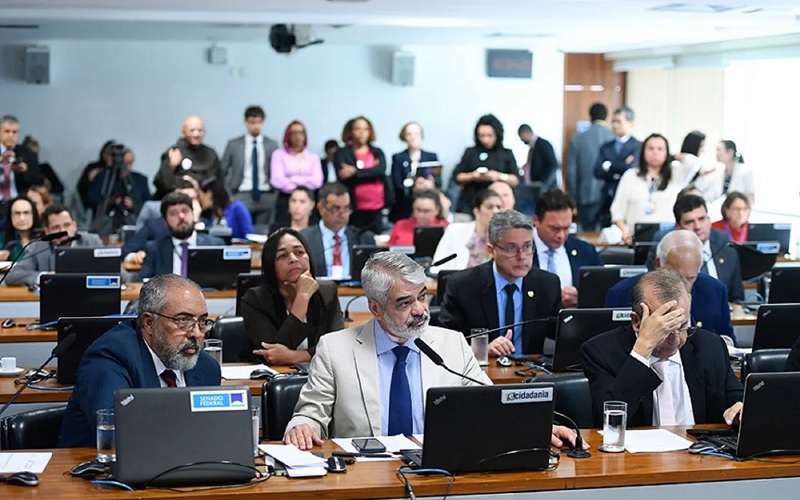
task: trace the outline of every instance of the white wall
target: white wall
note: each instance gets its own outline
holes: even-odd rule
[[[0,113],[15,113],[22,122],[21,134],[33,134],[43,145],[42,159],[50,161],[72,187],[82,166],[97,158],[99,147],[107,139],[116,138],[137,152],[136,168],[151,177],[157,169],[159,155],[179,137],[184,116],[197,113],[206,120],[206,142],[221,154],[227,139],[242,133],[242,113],[247,104],[261,104],[267,111],[266,133],[280,141],[285,126],[296,117],[307,124],[311,147],[319,152],[326,139],[337,138],[346,119],[362,113],[374,121],[379,145],[388,155],[403,149],[397,135],[402,124],[410,119],[422,122],[426,133],[426,147],[439,153],[448,169],[459,160],[464,147],[471,144],[475,120],[483,113],[494,112],[506,126],[506,146],[514,149],[521,162],[525,151],[516,135],[517,125],[528,121],[540,135],[549,139],[560,156],[563,104],[563,54],[553,51],[534,52],[533,80],[490,79],[485,76],[485,48],[458,46],[403,46],[416,56],[415,84],[409,88],[390,85],[391,48],[325,45],[308,48],[290,56],[277,55],[267,44],[219,44],[228,50],[228,66],[211,66],[204,61],[209,43],[48,41],[51,57],[51,84],[32,86],[21,81],[22,65],[19,47],[0,47]]]

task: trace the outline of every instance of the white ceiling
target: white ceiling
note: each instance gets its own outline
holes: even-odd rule
[[[270,24],[314,24],[314,35],[332,44],[401,45],[434,44],[475,44],[509,47],[517,46],[558,49],[567,52],[611,52],[655,48],[662,53],[675,53],[692,44],[800,33],[800,2],[793,0],[685,0],[681,2],[670,0],[347,0],[343,1],[317,0],[0,0],[0,25],[32,24],[39,28],[0,28],[0,43],[57,39],[171,40],[267,41]]]

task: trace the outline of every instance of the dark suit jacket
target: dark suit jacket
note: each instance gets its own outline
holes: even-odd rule
[[[691,290],[692,301],[691,308],[691,316],[698,326],[713,333],[730,336],[736,344],[736,339],[730,316],[730,310],[727,291],[724,285],[719,281],[706,274],[700,273]],[[631,293],[634,285],[640,279],[642,275],[627,278],[619,282],[608,290],[604,307],[621,308],[631,307],[632,303]]]
[[[481,167],[512,175],[518,176],[519,172],[513,153],[510,149],[501,147],[497,149],[487,150],[483,147],[475,146],[466,149],[459,163],[453,171],[452,176],[454,180],[458,174],[471,172]],[[475,197],[479,191],[487,188],[492,182],[470,182],[462,186],[455,211],[472,215],[472,207]],[[480,158],[485,154],[485,159]]]
[[[603,192],[601,213],[608,210],[614,198],[619,181],[622,175],[627,169],[638,167],[640,152],[642,144],[638,140],[631,136],[623,145],[618,155],[615,149],[616,138],[602,145],[597,158],[594,169],[594,173],[595,177],[605,181]],[[602,166],[605,161],[611,162],[610,168],[606,171]],[[624,161],[629,156],[633,156],[633,161],[629,164]]]
[[[785,367],[785,371],[800,371],[800,339],[799,337],[792,347],[787,360]]]
[[[357,209],[356,204],[355,189],[357,185],[367,182],[378,180],[383,180],[385,189],[389,189],[386,178],[387,166],[385,156],[382,150],[371,145],[370,144],[369,148],[378,164],[371,168],[358,169],[355,175],[347,179],[339,179],[341,183],[349,188],[352,209]],[[335,164],[338,174],[344,163],[355,167],[357,162],[352,146],[348,145],[338,150],[335,156]]]
[[[710,246],[719,281],[723,283],[727,289],[729,302],[744,302],[744,289],[738,254],[730,245],[726,234],[713,228],[709,236]],[[669,231],[659,231],[654,236],[654,244],[650,250],[646,264],[649,270],[654,270],[657,244]],[[709,273],[705,261],[700,272]]]
[[[130,172],[128,182],[124,186],[134,203],[133,213],[138,213],[141,209],[144,203],[149,200],[151,196],[147,177],[141,173],[135,172]],[[96,176],[90,185],[88,196],[89,207],[93,210],[97,210],[105,200],[103,190],[106,186],[107,178],[110,174],[109,170],[105,169]],[[111,191],[112,195],[122,192],[123,184],[123,180],[117,179],[116,184]]]
[[[603,266],[602,260],[594,246],[574,236],[570,235],[567,239],[564,244],[569,260],[572,273],[573,285],[577,288],[580,274],[579,271],[580,267],[587,266]],[[539,268],[538,253],[534,253],[534,267]]]
[[[71,396],[62,423],[58,447],[94,447],[96,443],[96,433],[95,414],[98,409],[113,408],[113,394],[115,390],[130,388],[160,388],[160,380],[153,363],[152,358],[139,329],[133,322],[125,322],[115,327],[95,341],[87,350],[82,358],[73,392]],[[219,386],[221,381],[220,365],[204,351],[201,351],[195,368],[184,372],[186,386]]]
[[[559,170],[559,163],[556,157],[552,144],[548,141],[538,136],[533,147],[529,149],[528,157],[529,167],[529,180],[535,182],[542,182],[542,191],[557,188],[557,183],[556,174]]]
[[[439,317],[440,322],[445,328],[460,331],[465,335],[469,334],[471,328],[483,327],[491,329],[498,327],[500,314],[497,308],[497,293],[494,281],[493,260],[478,266],[454,273],[448,279]],[[557,276],[534,267],[523,279],[523,320],[555,318],[562,308],[560,282]],[[523,326],[524,345],[525,353],[542,353],[544,338],[553,334],[555,319],[551,322],[533,323]],[[505,332],[494,332],[489,335],[490,341]]]
[[[39,163],[36,154],[19,144],[14,147],[15,157],[24,161],[27,165],[28,169],[24,174],[13,172],[15,187],[20,195],[24,195],[29,187],[36,185],[44,184],[44,177],[39,167]]]
[[[122,251],[123,257],[130,253],[145,250],[148,242],[158,240],[170,236],[169,230],[163,218],[159,216],[158,218],[147,219],[141,229],[137,230],[125,243]]]
[[[150,278],[159,275],[173,273],[173,259],[174,247],[171,240],[171,236],[169,235],[158,240],[148,242],[146,245],[146,256],[141,268],[139,275],[140,278]],[[224,241],[220,238],[201,233],[197,233],[197,246],[221,246],[225,245]]]
[[[297,349],[304,339],[308,339],[308,350],[313,355],[320,337],[327,333],[344,329],[343,316],[339,301],[336,283],[329,281],[319,281],[319,291],[313,295],[309,305],[306,323],[291,314],[287,315],[282,296],[280,299],[281,307],[276,311],[274,297],[277,292],[263,285],[249,289],[242,298],[241,309],[246,332],[254,349],[261,349],[261,342],[282,344],[292,349]]]
[[[404,187],[404,181],[408,176],[411,170],[411,158],[408,150],[405,150],[392,156],[391,177],[395,195],[395,202],[391,209],[389,216],[390,221],[395,222],[398,220],[411,217],[412,209],[413,194],[411,188]],[[422,150],[420,153],[420,162],[438,161],[438,156],[434,153]],[[439,175],[434,177],[436,187],[441,189],[441,179]],[[429,174],[420,169],[417,173],[417,176],[423,176],[427,177]]]
[[[302,230],[301,234],[305,239],[310,249],[315,268],[315,276],[328,276],[325,258],[325,249],[320,228],[318,224],[308,227]],[[375,245],[374,234],[370,231],[363,231],[354,227],[348,226],[346,232],[349,250],[352,259],[352,247],[357,244],[362,245]],[[351,270],[343,270],[347,273]]]
[[[592,338],[581,346],[581,355],[584,372],[589,381],[595,426],[602,427],[603,413],[603,402],[608,401],[623,401],[628,404],[627,423],[630,427],[651,426],[653,411],[653,392],[662,382],[656,373],[631,355],[636,337],[632,327],[622,326]],[[718,336],[704,330],[697,330],[680,350],[685,379],[689,390],[695,422],[699,424],[724,422],[723,412],[735,403],[742,400],[743,388],[731,369],[726,346]]]

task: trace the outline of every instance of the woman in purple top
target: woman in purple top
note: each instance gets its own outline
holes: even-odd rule
[[[286,225],[289,221],[289,198],[293,190],[299,187],[305,187],[313,192],[321,187],[323,183],[323,174],[320,157],[307,148],[307,135],[304,123],[294,119],[285,130],[283,141],[283,148],[279,148],[272,153],[270,167],[270,183],[278,192],[278,198],[276,204],[276,222],[280,227]]]
[[[213,177],[203,181],[200,185],[199,197],[204,199],[203,206],[212,205],[213,226],[228,226],[231,230],[231,236],[234,238],[244,239],[246,235],[253,232],[253,224],[251,214],[244,204],[238,200],[232,200],[223,182]]]

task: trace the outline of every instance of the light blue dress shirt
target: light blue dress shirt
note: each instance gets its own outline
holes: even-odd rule
[[[522,321],[523,309],[523,291],[522,293],[523,278],[519,278],[514,281],[509,281],[502,277],[498,272],[495,263],[493,263],[493,272],[496,291],[499,323],[500,327],[506,327],[505,315],[507,300],[507,294],[504,288],[508,283],[513,283],[518,287],[514,293],[514,323],[518,323]],[[515,348],[515,354],[523,354],[523,326],[521,325],[514,328],[513,341]],[[505,336],[505,329],[499,333]]]
[[[374,333],[378,360],[381,408],[381,425],[382,435],[387,435],[389,426],[389,410],[391,381],[396,359],[392,349],[400,345],[391,339],[376,321],[374,325]],[[414,434],[424,433],[424,411],[421,370],[421,355],[419,349],[410,339],[405,345],[410,351],[407,356],[406,369],[411,394],[413,427]]]
[[[319,225],[321,231],[327,276],[332,276],[332,271],[333,249],[335,244],[334,235],[337,234],[342,238],[340,242],[341,246],[343,274],[343,278],[349,278],[351,273],[350,263],[349,246],[346,231],[346,226],[336,233],[327,227],[320,220]]]

